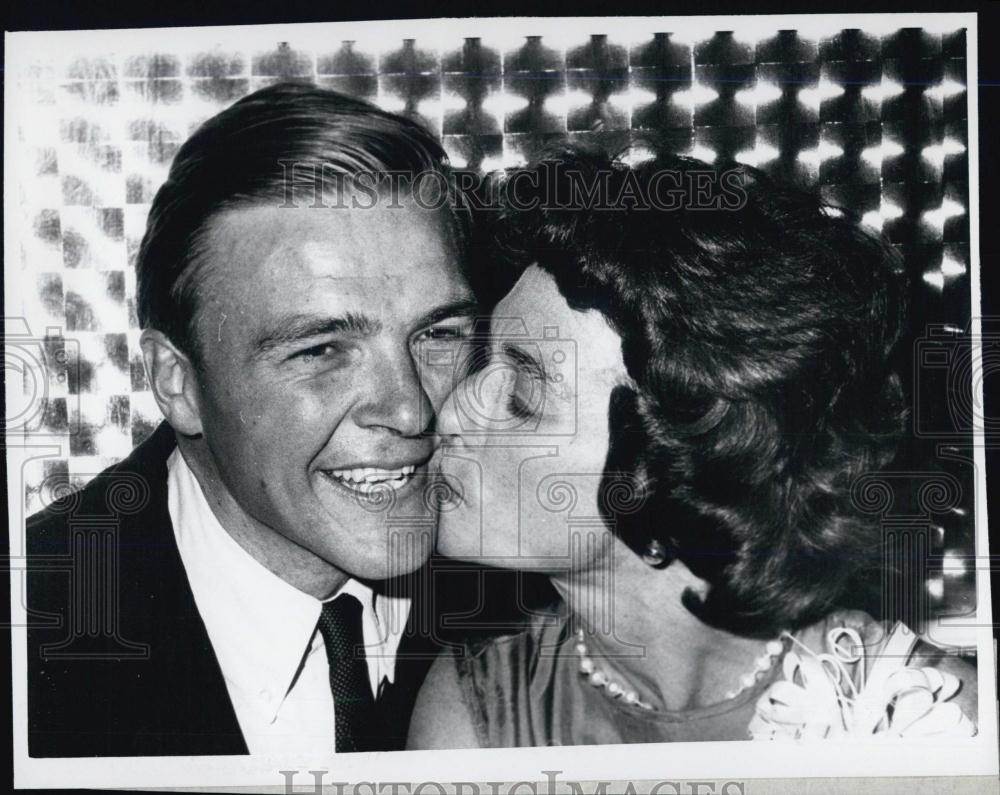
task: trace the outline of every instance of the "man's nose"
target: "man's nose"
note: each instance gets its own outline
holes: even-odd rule
[[[434,417],[434,408],[421,381],[417,367],[408,352],[379,357],[370,384],[370,396],[356,411],[356,422],[364,427],[385,429],[402,436],[417,436],[426,432],[431,425]]]

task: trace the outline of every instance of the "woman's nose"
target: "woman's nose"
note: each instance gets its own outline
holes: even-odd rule
[[[459,382],[455,387],[446,397],[442,403],[437,415],[437,434],[444,440],[449,441],[461,436],[462,428],[456,394],[464,382]]]
[[[480,437],[494,434],[511,433],[511,415],[507,404],[514,376],[510,368],[506,366],[489,366],[467,376],[454,387],[443,403],[438,417],[438,434],[443,437]]]

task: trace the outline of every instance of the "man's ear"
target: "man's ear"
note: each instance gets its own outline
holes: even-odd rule
[[[174,430],[183,435],[194,436],[203,433],[200,415],[199,388],[194,365],[188,356],[181,351],[161,332],[154,329],[146,329],[141,333],[140,342],[146,375],[156,402],[168,422]]]

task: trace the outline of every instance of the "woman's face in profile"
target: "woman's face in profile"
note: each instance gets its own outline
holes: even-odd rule
[[[533,265],[493,311],[486,366],[457,385],[443,406],[437,425],[443,441],[439,456],[441,472],[461,497],[440,514],[438,549],[442,554],[508,568],[540,570],[551,574],[584,568],[605,555],[613,539],[599,518],[598,492],[609,448],[608,407],[613,387],[627,382],[619,337],[598,311],[577,312],[570,308],[550,275]]]

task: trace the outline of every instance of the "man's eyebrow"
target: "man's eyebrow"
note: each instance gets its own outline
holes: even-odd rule
[[[476,316],[481,313],[481,305],[475,299],[462,299],[438,306],[419,319],[414,327],[421,328],[433,325],[449,318],[453,318]]]
[[[260,356],[277,348],[321,336],[340,333],[348,333],[365,336],[375,334],[383,327],[379,320],[362,314],[350,312],[340,318],[331,318],[309,315],[292,315],[278,319],[271,327],[260,332],[253,342],[253,356]]]

